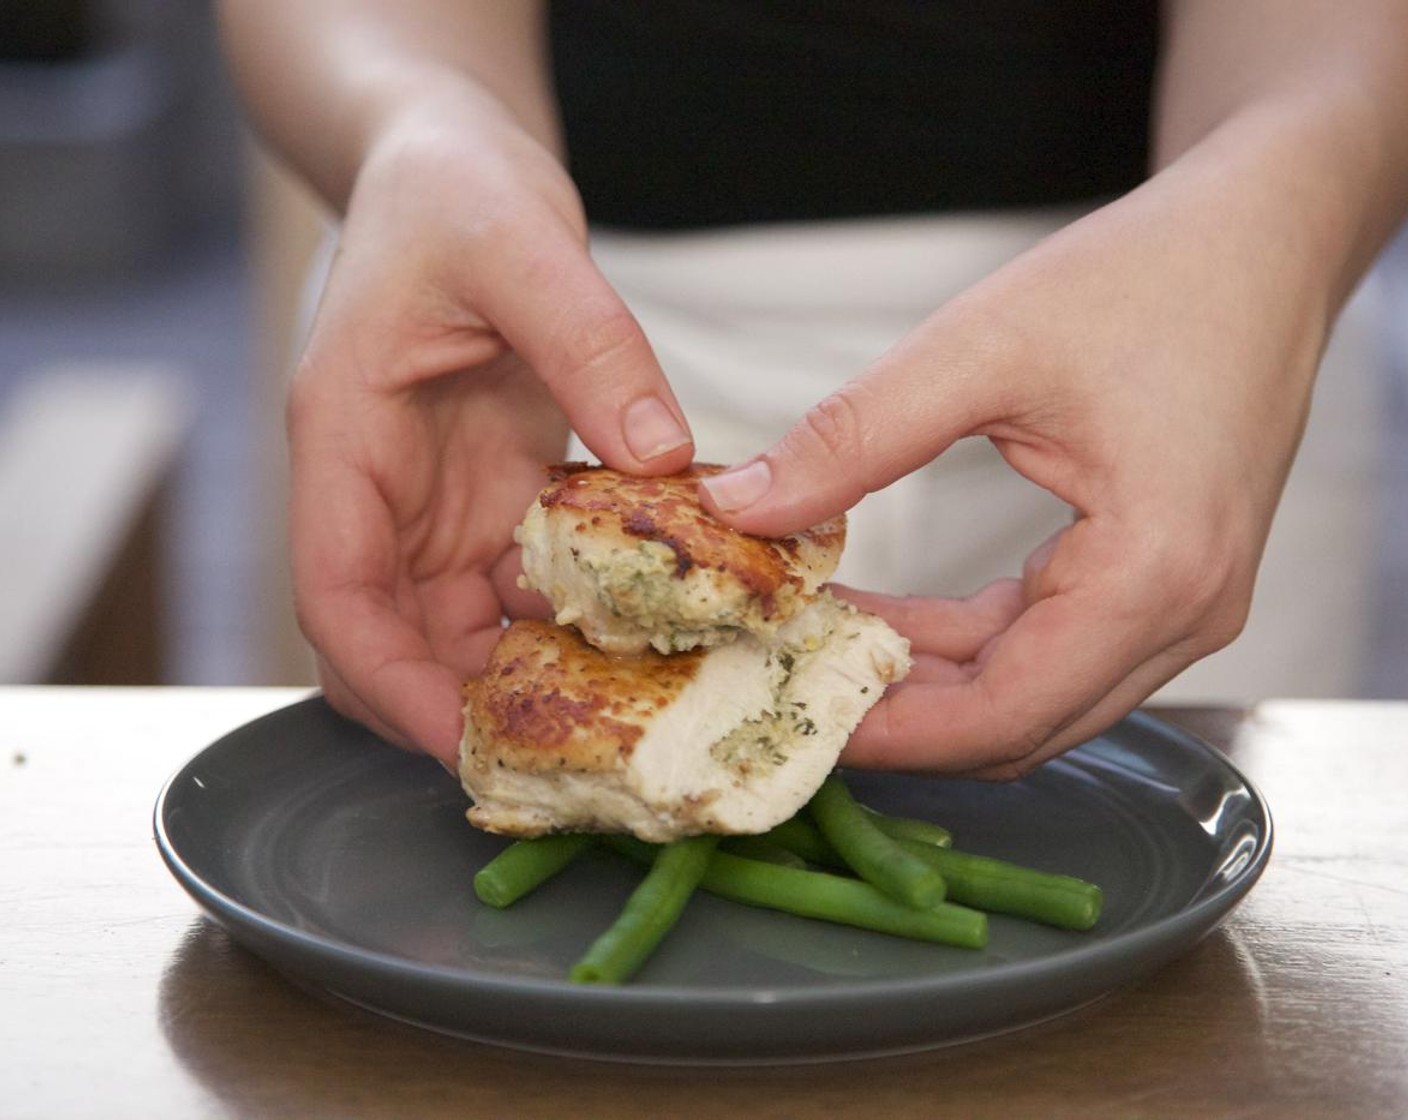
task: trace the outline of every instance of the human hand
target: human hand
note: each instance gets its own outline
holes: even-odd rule
[[[862,375],[818,405],[766,454],[705,483],[706,499],[723,518],[745,531],[777,535],[823,519],[935,458],[961,436],[990,438],[1013,468],[1073,506],[1074,522],[1031,555],[1019,580],[998,580],[967,601],[852,594],[912,638],[916,670],[875,708],[847,748],[848,764],[1008,777],[1019,775],[1108,726],[1187,665],[1232,640],[1245,620],[1259,559],[1306,415],[1332,303],[1315,275],[1313,241],[1290,230],[1272,192],[1281,186],[1250,175],[1238,183],[1207,161],[1172,170],[1044,242],[937,312]]]
[[[607,464],[632,472],[670,471],[687,465],[693,453],[679,409],[637,324],[586,256],[584,223],[575,191],[554,158],[491,105],[472,103],[425,106],[387,129],[358,174],[328,285],[290,394],[291,552],[298,618],[318,657],[320,679],[330,703],[388,738],[453,763],[460,734],[460,685],[483,664],[502,619],[542,608],[514,586],[518,565],[510,534],[544,481],[543,464],[562,457],[569,422]]]

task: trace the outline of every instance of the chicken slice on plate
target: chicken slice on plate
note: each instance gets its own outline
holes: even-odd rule
[[[545,622],[517,621],[505,630],[483,675],[468,682],[459,775],[474,804],[466,814],[475,826],[516,837],[555,831],[631,832],[643,840],[661,842],[696,833],[760,833],[797,813],[831,770],[851,733],[887,686],[909,670],[908,643],[882,621],[823,592],[778,629],[769,644],[746,634],[726,644],[667,656],[652,652],[621,658],[597,650],[573,630]]]
[[[716,520],[701,507],[697,495],[699,479],[722,468],[697,464],[684,472],[668,477],[636,478],[605,468],[574,465],[555,468],[550,482],[529,510],[515,537],[523,548],[523,585],[543,593],[553,606],[558,624],[576,626],[593,646],[612,653],[637,653],[650,648],[666,653],[719,645],[747,632],[766,639],[807,605],[837,567],[845,537],[844,515],[788,537],[768,539],[741,534]]]

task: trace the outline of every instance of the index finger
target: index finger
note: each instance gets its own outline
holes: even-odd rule
[[[492,277],[472,278],[475,302],[499,333],[542,379],[582,440],[606,465],[631,473],[662,473],[682,469],[693,459],[692,437],[680,406],[638,321],[596,266],[575,234],[566,228],[547,227],[530,239],[510,236],[495,252],[496,268]]]
[[[761,455],[701,481],[701,496],[709,510],[738,530],[765,536],[783,536],[833,516],[939,456],[956,440],[977,431],[1006,411],[1004,371],[1019,362],[1004,331],[987,329],[984,316],[968,312],[962,298],[940,309],[863,373],[814,405],[779,441]]]

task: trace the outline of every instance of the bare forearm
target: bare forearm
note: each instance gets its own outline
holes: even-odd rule
[[[390,121],[416,107],[443,98],[482,101],[487,111],[506,111],[528,132],[554,151],[559,145],[545,57],[542,5],[532,0],[260,0],[221,0],[222,31],[231,65],[246,104],[265,138],[337,209],[343,208],[367,151]]]
[[[1247,171],[1240,181],[1251,186],[1246,202],[1262,206],[1269,236],[1279,228],[1287,251],[1318,273],[1332,315],[1408,210],[1408,131],[1402,127],[1402,107],[1408,104],[1408,1],[1364,0],[1350,4],[1307,0],[1178,0],[1170,5],[1155,124],[1155,169],[1213,174]]]

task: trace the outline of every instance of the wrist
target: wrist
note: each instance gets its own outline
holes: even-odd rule
[[[355,135],[353,184],[363,167],[386,152],[403,149],[412,152],[490,151],[507,148],[537,148],[557,162],[556,144],[545,143],[529,133],[508,106],[483,86],[461,72],[438,67],[418,66],[411,72],[386,76],[359,106]]]
[[[1331,315],[1336,313],[1408,210],[1408,134],[1402,129],[1400,108],[1408,94],[1408,47],[1375,4],[1348,5],[1352,13],[1289,3],[1272,17],[1266,4],[1226,5],[1189,3],[1171,5],[1174,15],[1155,123],[1154,168],[1159,176],[1186,166],[1223,175],[1223,190],[1254,192],[1264,228],[1302,247],[1304,257],[1316,266]]]
[[[1172,192],[1191,203],[1178,219],[1187,223],[1184,236],[1203,239],[1212,254],[1222,256],[1231,275],[1251,284],[1246,293],[1253,307],[1258,291],[1272,298],[1311,330],[1316,348],[1386,236],[1372,212],[1373,180],[1362,158],[1328,114],[1319,117],[1289,99],[1248,106],[1227,119],[1159,171],[1148,184],[1149,189]]]

